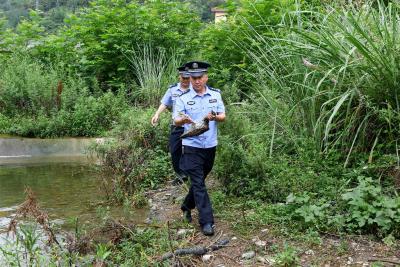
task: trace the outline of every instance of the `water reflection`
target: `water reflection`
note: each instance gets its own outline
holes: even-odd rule
[[[103,142],[105,139],[74,138],[56,139],[40,139],[0,136],[0,239],[10,219],[15,212],[18,205],[25,200],[25,188],[30,187],[36,195],[41,208],[49,214],[50,219],[65,228],[69,228],[68,219],[78,217],[80,222],[93,225],[98,225],[101,206],[96,204],[105,199],[100,188],[101,182],[101,175],[95,163],[97,159],[86,155],[87,147],[94,142]],[[147,215],[147,210],[136,210],[127,212],[120,207],[110,207],[104,210],[114,218],[125,218],[142,223]]]
[[[24,201],[25,197],[24,192],[26,187],[30,187],[35,193],[39,201],[40,206],[44,208],[49,214],[51,218],[66,218],[89,215],[93,215],[93,211],[92,204],[101,199],[101,192],[98,186],[100,182],[99,173],[95,168],[80,164],[74,163],[50,163],[52,164],[9,165],[0,167],[0,207],[2,211],[0,215],[9,214],[14,211],[12,207],[14,207]]]

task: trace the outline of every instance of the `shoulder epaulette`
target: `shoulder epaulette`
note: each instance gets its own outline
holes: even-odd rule
[[[167,88],[169,89],[177,86],[179,84],[177,83],[171,85]]]
[[[181,96],[188,93],[189,91],[190,93],[190,89],[188,90],[187,90],[179,95],[180,96]]]
[[[217,89],[212,87],[208,87],[210,90],[215,91],[220,93],[220,89]]]

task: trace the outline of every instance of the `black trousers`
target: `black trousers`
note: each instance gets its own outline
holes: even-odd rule
[[[183,146],[183,152],[180,163],[180,168],[190,177],[191,185],[188,193],[181,207],[182,210],[190,210],[196,207],[199,213],[199,224],[202,226],[207,223],[213,224],[214,222],[212,207],[206,187],[205,183],[205,179],[213,167],[215,157],[216,147],[208,148],[199,148],[187,146]]]
[[[180,160],[182,153],[182,140],[180,139],[180,135],[182,135],[184,131],[184,127],[177,127],[171,124],[171,128],[169,140],[169,149],[171,156],[172,163],[174,171],[179,175],[183,175],[183,173],[179,166]]]

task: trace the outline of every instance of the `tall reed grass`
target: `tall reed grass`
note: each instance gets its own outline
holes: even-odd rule
[[[327,7],[325,13],[317,13],[301,9],[286,15],[278,29],[273,29],[271,37],[267,37],[254,29],[248,36],[249,42],[236,44],[247,51],[247,55],[252,59],[258,71],[253,74],[256,80],[255,91],[261,96],[257,99],[260,111],[264,114],[266,124],[274,125],[274,135],[285,134],[295,142],[305,137],[314,139],[317,150],[327,153],[340,150],[344,153],[346,159],[344,165],[348,164],[354,151],[369,152],[371,156],[378,145],[384,151],[395,152],[399,132],[400,118],[400,106],[398,97],[400,64],[399,7],[391,3],[386,5],[379,1],[376,3],[368,2],[360,7]]]
[[[125,55],[129,61],[137,84],[136,91],[133,92],[133,98],[142,105],[149,106],[156,106],[165,92],[169,85],[177,82],[177,68],[181,62],[181,57],[173,51],[167,51],[163,49],[155,47],[150,44],[130,50],[124,52]]]

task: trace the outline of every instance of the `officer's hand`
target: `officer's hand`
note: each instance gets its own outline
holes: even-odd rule
[[[195,122],[186,114],[182,112],[179,112],[180,122],[183,124],[187,124],[189,123],[190,124]]]
[[[184,116],[183,118],[182,116],[182,120],[183,124],[191,124],[195,122],[188,116]]]
[[[152,117],[151,122],[151,123],[153,126],[157,126],[156,125],[159,119],[159,115],[157,114],[156,114]]]
[[[216,114],[211,112],[209,112],[207,116],[208,120],[210,121],[214,121],[216,118]]]

